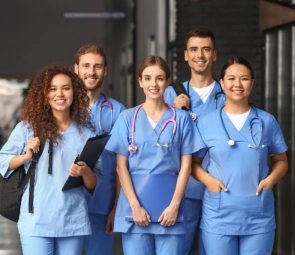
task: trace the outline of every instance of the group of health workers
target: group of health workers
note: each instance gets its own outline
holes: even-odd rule
[[[168,65],[160,56],[150,56],[141,63],[138,70],[138,81],[145,95],[145,102],[127,111],[122,104],[101,93],[101,86],[107,71],[107,62],[104,50],[96,44],[86,44],[78,50],[73,71],[67,68],[54,65],[43,70],[32,85],[24,104],[21,120],[0,152],[0,173],[7,178],[14,169],[23,164],[27,170],[33,154],[38,151],[41,143],[46,145],[35,170],[34,213],[28,212],[29,183],[24,193],[18,227],[24,254],[81,254],[83,246],[86,254],[113,254],[114,231],[121,233],[124,255],[194,255],[194,242],[196,231],[198,232],[198,255],[271,255],[275,234],[275,220],[273,187],[286,173],[288,166],[286,153],[287,149],[280,127],[272,115],[249,104],[249,96],[254,84],[254,72],[245,58],[234,56],[229,58],[222,68],[219,82],[212,78],[212,64],[216,60],[215,37],[209,29],[199,28],[188,31],[184,56],[191,70],[191,77],[181,85],[186,93],[178,94],[170,84],[170,73]],[[167,183],[171,176],[176,180],[167,205],[155,220],[152,210],[145,207],[136,182],[142,178],[140,189],[144,189],[147,178],[163,183],[156,188],[162,193],[171,188]],[[109,132],[112,136],[92,172],[84,162],[73,163],[76,155],[80,153],[87,138]],[[84,187],[62,192],[61,187],[69,175],[83,177]],[[53,155],[48,154],[49,141],[53,142]],[[151,197],[155,205],[162,204],[158,197]],[[132,220],[126,218],[130,208]],[[269,159],[273,162],[269,170],[268,163]],[[52,171],[47,170],[52,164]]]

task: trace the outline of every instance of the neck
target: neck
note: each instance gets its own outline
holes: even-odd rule
[[[72,124],[73,120],[70,115],[70,112],[54,112],[53,115],[57,123],[58,129],[58,131],[63,132]]]
[[[242,114],[250,110],[251,107],[250,106],[247,101],[240,103],[242,102],[232,102],[228,100],[227,100],[225,105],[223,109],[226,112],[232,114]]]
[[[95,89],[97,90],[90,90],[92,91],[88,90],[87,93],[87,94],[89,98],[89,107],[92,107],[99,97],[101,93],[101,89],[99,88]]]
[[[202,88],[206,87],[210,85],[214,82],[214,80],[211,73],[207,74],[200,74],[193,71],[191,73],[191,78],[189,82],[193,87],[198,88]]]
[[[165,103],[163,98],[160,99],[162,100],[152,100],[147,98],[144,104],[143,103],[143,108],[148,116],[154,120],[159,120],[164,112],[166,108],[166,103]]]

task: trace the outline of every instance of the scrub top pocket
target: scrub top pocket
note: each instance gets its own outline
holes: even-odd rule
[[[211,192],[207,190],[206,190],[204,195],[203,202],[206,209],[211,210],[218,211],[220,208],[221,192]]]

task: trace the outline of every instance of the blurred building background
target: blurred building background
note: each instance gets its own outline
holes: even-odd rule
[[[53,63],[59,63],[69,66],[74,65],[74,56],[78,48],[85,43],[92,42],[100,44],[106,49],[109,63],[109,71],[103,86],[103,91],[129,107],[143,102],[144,96],[137,82],[137,67],[143,59],[150,55],[156,54],[166,59],[171,69],[173,81],[183,81],[189,79],[190,71],[183,57],[185,46],[185,35],[192,28],[201,26],[210,28],[216,35],[217,59],[213,69],[214,77],[218,80],[221,67],[230,54],[244,56],[252,64],[255,74],[255,86],[252,92],[251,103],[274,114],[281,126],[289,149],[288,154],[290,165],[288,173],[275,188],[277,222],[276,239],[273,254],[280,255],[295,255],[295,52],[295,0],[182,0],[108,0],[36,1],[9,0],[0,2],[0,79],[7,79],[9,84],[14,79],[12,87],[17,85],[21,91],[42,68]],[[8,98],[0,89],[0,134],[1,142],[5,142],[22,102],[18,94],[17,99]],[[0,223],[0,254],[12,254],[14,244],[8,245],[4,238],[9,233]],[[5,225],[8,230],[10,226],[4,219],[0,219]],[[114,254],[122,254],[119,247]]]

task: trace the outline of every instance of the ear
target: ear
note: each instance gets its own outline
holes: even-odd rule
[[[142,81],[142,80],[139,76],[138,80],[141,88],[143,88]]]
[[[188,54],[187,50],[184,50],[184,60],[187,61],[188,61]]]
[[[223,90],[224,90],[224,83],[222,79],[220,79],[220,84]]]
[[[104,68],[104,78],[106,76],[108,71],[108,67],[106,65]]]
[[[166,84],[165,88],[168,88],[169,85],[171,80],[170,79],[169,77],[166,82]]]
[[[78,65],[76,64],[74,65],[75,73],[78,74]]]
[[[215,49],[213,52],[213,61],[216,61],[217,57],[217,51]]]
[[[253,89],[254,83],[254,79],[252,79],[251,86],[251,91]]]

